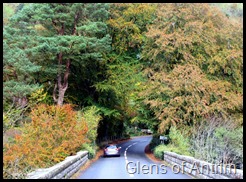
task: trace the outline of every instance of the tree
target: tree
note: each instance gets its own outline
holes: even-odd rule
[[[218,7],[223,12],[230,18],[238,19],[238,20],[242,22],[243,20],[243,3],[210,3],[210,5]]]
[[[232,84],[226,81],[216,80],[209,80],[199,67],[191,64],[185,64],[183,65],[176,65],[170,73],[162,72],[158,72],[154,73],[152,70],[152,75],[146,84],[147,86],[145,90],[140,93],[140,95],[144,100],[145,104],[150,106],[151,110],[155,112],[155,117],[160,121],[159,126],[159,132],[162,133],[169,129],[171,125],[176,125],[183,128],[187,125],[191,126],[203,119],[213,115],[217,115],[226,118],[230,115],[238,116],[236,115],[242,112],[242,94],[234,92]]]
[[[136,116],[136,111],[137,92],[142,89],[141,83],[143,80],[141,73],[141,67],[138,60],[132,57],[128,54],[119,55],[115,53],[110,53],[105,58],[106,64],[106,71],[105,75],[107,76],[104,80],[94,84],[99,96],[97,103],[100,107],[101,112],[106,118],[107,122],[112,122],[112,125],[118,126],[118,123],[122,128],[122,132],[124,129],[123,122],[130,123],[129,120]]]
[[[37,37],[31,40],[33,43],[33,47],[29,49],[33,60],[37,60],[43,67],[46,72],[56,73],[56,78],[50,81],[56,80],[53,92],[53,99],[58,105],[62,105],[63,103],[65,93],[68,88],[68,82],[71,64],[72,64],[82,67],[82,65],[90,61],[99,61],[102,57],[102,52],[107,52],[110,48],[110,37],[106,31],[106,25],[104,22],[108,16],[108,4],[93,3],[89,4],[77,3],[46,3],[42,4],[33,4],[28,6],[24,6],[16,15],[12,20],[16,25],[25,24],[25,28],[35,29]],[[54,74],[50,74],[50,76],[54,76]]]
[[[32,63],[28,55],[26,47],[28,47],[27,40],[33,36],[33,31],[26,31],[21,29],[17,29],[10,26],[6,26],[3,32],[3,99],[5,104],[10,103],[16,104],[22,108],[27,105],[27,96],[31,94],[34,91],[40,88],[39,84],[35,83],[33,75],[34,73],[39,71],[41,67],[33,62]]]
[[[155,112],[155,116],[160,120],[159,131],[163,132],[172,124],[184,124],[190,126],[200,118],[204,118],[211,114],[221,114],[225,117],[229,115],[234,115],[238,120],[238,115],[242,115],[242,70],[243,66],[242,61],[242,26],[238,23],[229,19],[217,9],[206,4],[170,3],[166,4],[158,4],[157,11],[157,17],[152,24],[148,26],[147,38],[142,53],[142,58],[146,67],[145,72],[149,79],[148,87],[142,95],[145,99],[145,103],[150,105],[151,109]]]
[[[142,56],[146,60],[152,60],[152,66],[156,65],[156,69],[162,69],[171,70],[177,64],[189,63],[198,65],[206,73],[216,77],[227,80],[240,87],[242,87],[242,27],[239,23],[229,20],[219,9],[212,7],[207,4],[170,3],[168,4],[159,4],[158,7],[157,14],[158,18],[156,18],[152,25],[149,26],[146,35],[148,37]],[[160,60],[162,64],[160,68],[159,66]]]
[[[128,126],[135,122],[134,124],[147,121],[146,114],[143,114],[137,94],[144,86],[144,79],[142,75],[142,68],[139,59],[142,45],[145,37],[144,32],[147,24],[151,24],[155,16],[155,4],[139,3],[115,3],[110,5],[110,18],[107,22],[110,34],[112,37],[112,50],[109,54],[105,55],[105,73],[104,79],[94,84],[98,93],[98,103],[100,104],[101,110],[106,117],[108,119],[102,120],[100,127],[104,127],[104,123],[111,123],[110,125],[115,127],[112,132],[115,133],[120,129],[124,134],[126,127],[124,126]],[[104,130],[108,131],[107,126]],[[101,132],[101,128],[99,128],[100,134]]]
[[[154,4],[144,3],[115,3],[111,5],[110,12],[110,19],[106,22],[108,23],[110,32],[112,36],[112,48],[118,53],[123,53],[128,50],[135,51],[136,49],[140,49],[142,44],[144,40],[144,36],[143,32],[146,31],[146,25],[151,24],[155,16],[155,11],[156,7]]]
[[[23,3],[8,3],[3,3],[3,27],[8,24],[9,18],[14,15],[15,11],[21,6],[21,4],[23,5]]]

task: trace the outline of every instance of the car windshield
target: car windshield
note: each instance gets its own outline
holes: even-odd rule
[[[108,146],[107,148],[112,149],[118,148],[114,145],[110,145],[112,146]]]

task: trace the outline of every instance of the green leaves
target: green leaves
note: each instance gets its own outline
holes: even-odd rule
[[[23,47],[31,62],[35,62],[42,66],[41,72],[38,74],[47,74],[46,80],[57,80],[59,86],[58,91],[61,98],[58,99],[61,104],[66,90],[61,90],[67,87],[69,71],[71,66],[78,66],[75,62],[79,62],[80,67],[93,67],[94,61],[102,61],[102,53],[107,53],[110,49],[111,39],[107,32],[107,27],[105,23],[108,15],[107,10],[109,5],[105,4],[94,4],[72,3],[47,3],[41,4],[35,3],[28,6],[26,6],[14,16],[11,20],[12,21],[11,28],[14,27],[20,30],[15,32],[13,30],[9,35],[13,36],[13,34],[21,33],[24,37],[29,35],[28,45],[25,41],[21,41],[20,37],[16,37],[15,41],[19,43],[18,47]]]
[[[213,115],[225,119],[229,117],[235,118],[231,122],[238,126],[242,125],[243,97],[242,89],[243,83],[243,40],[243,26],[235,20],[230,19],[221,12],[207,4],[167,3],[154,4],[150,3],[116,3],[112,4],[100,3],[32,3],[18,8],[13,16],[12,9],[4,9],[3,53],[3,87],[4,111],[8,111],[8,105],[14,101],[27,109],[25,102],[29,101],[29,108],[33,102],[52,103],[52,99],[60,105],[64,102],[74,104],[78,109],[86,108],[83,116],[78,116],[87,121],[90,132],[86,135],[92,142],[96,137],[114,136],[126,133],[130,126],[147,127],[160,134],[169,132],[170,126],[173,143],[172,150],[176,150],[175,145],[185,152],[188,147],[186,139],[191,136],[191,128],[200,124]],[[225,133],[229,131],[219,127],[214,136],[218,138],[222,147]],[[12,124],[10,117],[5,114],[6,128]],[[12,117],[15,123],[18,114],[23,114],[16,110]],[[231,6],[230,13],[237,14],[237,7]],[[180,135],[179,131],[187,131],[184,136]],[[235,141],[234,136],[226,139]],[[46,146],[48,142],[43,142],[41,146]],[[242,130],[235,130],[241,134]],[[62,151],[60,157],[65,156]],[[174,124],[178,129],[173,129]],[[65,142],[63,146],[68,146]],[[43,157],[48,157],[45,153]]]
[[[88,128],[87,137],[92,143],[95,142],[97,136],[97,132],[98,124],[99,122],[102,118],[99,113],[100,109],[99,109],[95,106],[90,106],[92,107],[87,107],[83,109],[83,116],[82,116],[86,123]],[[79,111],[78,114],[81,114]]]
[[[3,83],[4,100],[11,100],[15,97],[21,98],[25,97],[34,91],[40,88],[39,84],[34,83],[34,79],[33,74],[39,71],[41,67],[37,65],[31,61],[26,50],[28,44],[24,45],[20,43],[21,41],[26,42],[26,40],[23,36],[23,32],[15,28],[5,27],[3,35],[4,35],[3,46],[4,55],[3,56],[3,65],[4,69],[3,71],[4,85]]]
[[[135,3],[128,3],[124,4],[120,3],[116,3],[111,5],[111,17],[108,21],[108,26],[109,24],[111,34],[113,38],[112,46],[115,51],[120,54],[130,49],[140,48],[142,44],[144,38],[144,34],[143,33],[146,29],[146,25],[150,23],[153,20],[154,16],[155,9],[155,5],[151,4],[142,3],[133,4]]]

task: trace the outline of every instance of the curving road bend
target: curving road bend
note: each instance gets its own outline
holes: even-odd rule
[[[181,172],[176,174],[175,168],[173,172],[172,168],[166,166],[160,162],[155,162],[149,159],[145,154],[144,150],[151,140],[153,136],[145,136],[141,137],[138,137],[117,145],[122,147],[121,150],[121,157],[101,157],[88,168],[80,173],[78,176],[78,179],[188,179],[193,178],[188,175],[184,174],[180,171]]]

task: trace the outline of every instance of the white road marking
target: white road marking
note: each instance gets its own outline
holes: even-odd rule
[[[138,143],[136,142],[128,146],[125,150],[124,155],[125,156],[126,166],[128,163],[127,156],[126,154],[128,149],[134,145]],[[133,173],[132,175],[133,172],[128,164],[128,174],[131,176],[129,177],[134,177]]]

